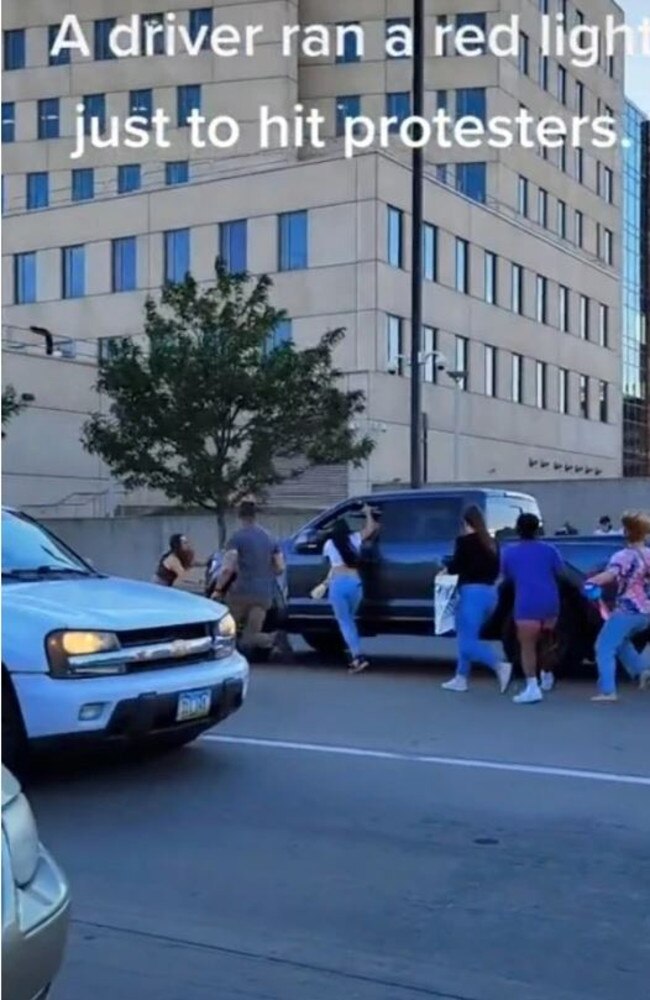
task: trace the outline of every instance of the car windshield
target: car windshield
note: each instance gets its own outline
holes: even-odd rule
[[[2,574],[5,579],[17,578],[25,576],[46,577],[54,575],[93,575],[93,571],[66,546],[36,523],[19,515],[4,511],[2,515]]]

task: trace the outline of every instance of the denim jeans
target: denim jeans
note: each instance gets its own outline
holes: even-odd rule
[[[361,602],[363,594],[361,581],[356,575],[350,574],[334,575],[329,586],[329,598],[340,630],[352,657],[357,659],[361,654],[359,633],[356,622],[356,618]]]
[[[637,652],[632,642],[634,636],[650,628],[650,614],[616,611],[605,623],[598,637],[596,645],[596,655],[599,678],[599,687],[602,694],[614,694],[616,689],[616,667],[618,658],[628,674],[633,678],[639,677],[645,668],[644,658]]]
[[[465,677],[469,676],[473,662],[481,663],[496,671],[499,662],[499,658],[490,643],[480,638],[481,630],[494,612],[497,604],[497,587],[480,584],[468,584],[460,588],[456,622],[458,639],[458,674]]]

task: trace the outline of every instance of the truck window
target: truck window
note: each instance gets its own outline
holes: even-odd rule
[[[422,543],[439,539],[449,540],[455,538],[459,533],[462,514],[462,503],[459,497],[425,497],[412,500],[390,500],[382,503],[381,526],[380,540],[387,543]]]
[[[506,497],[488,497],[486,510],[488,529],[496,539],[512,537],[515,533],[515,526],[522,509]]]

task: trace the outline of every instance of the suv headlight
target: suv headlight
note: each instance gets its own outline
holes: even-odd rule
[[[235,640],[237,635],[237,628],[235,620],[231,614],[227,612],[219,621],[217,625],[217,633],[218,637],[222,638]]]
[[[90,676],[124,673],[125,668],[123,656],[117,635],[111,632],[73,630],[52,632],[48,637],[46,643],[47,653],[52,674],[59,677]]]
[[[216,659],[226,658],[232,654],[235,648],[237,633],[237,628],[236,623],[233,617],[230,613],[226,613],[222,618],[212,624],[211,630],[213,639],[213,654]]]

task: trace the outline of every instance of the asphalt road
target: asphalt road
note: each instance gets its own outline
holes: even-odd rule
[[[586,683],[566,683],[540,706],[518,707],[497,695],[492,680],[481,676],[467,696],[440,691],[442,673],[422,664],[399,668],[390,660],[358,678],[307,660],[293,668],[257,668],[246,707],[210,737],[179,753],[144,761],[116,762],[43,775],[30,793],[43,838],[64,866],[73,885],[74,918],[66,966],[54,992],[54,1000],[412,1000],[429,997],[493,1000],[649,1000],[650,983],[650,697],[625,688],[619,705],[591,705]]]

